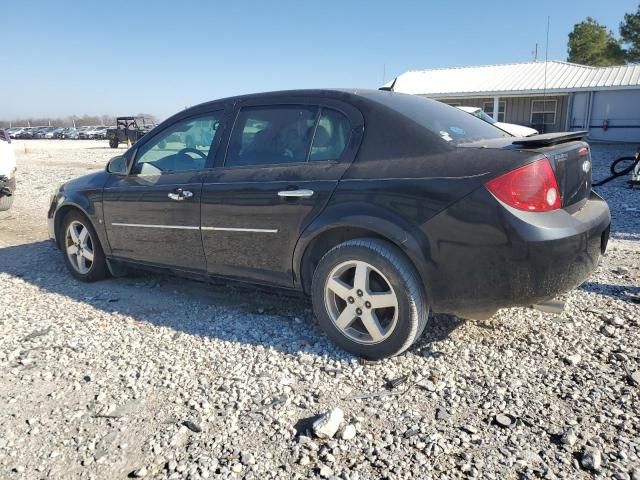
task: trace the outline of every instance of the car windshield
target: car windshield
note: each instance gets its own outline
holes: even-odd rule
[[[482,140],[510,137],[510,135],[502,130],[468,113],[440,102],[415,95],[402,94],[396,93],[384,94],[376,94],[372,99],[398,112],[432,132],[444,141],[455,146]]]

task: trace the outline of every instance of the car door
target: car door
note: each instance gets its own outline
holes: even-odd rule
[[[133,154],[132,165],[127,176],[112,176],[106,184],[103,193],[104,220],[109,242],[113,256],[135,261],[197,271],[206,269],[200,230],[200,207],[202,184],[206,176],[206,168],[211,165],[220,141],[224,111],[220,109],[179,120],[168,126],[140,145]]]
[[[361,114],[353,107],[336,103],[323,105],[308,99],[290,99],[286,102],[275,103],[267,99],[261,101],[243,102],[236,107],[235,122],[228,139],[226,155],[219,155],[216,168],[209,172],[203,184],[202,197],[202,237],[209,274],[229,276],[288,287],[293,286],[292,259],[294,247],[304,229],[322,210],[355,155],[361,139],[363,122]]]

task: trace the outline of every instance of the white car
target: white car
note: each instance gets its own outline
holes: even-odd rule
[[[527,137],[539,134],[539,132],[532,128],[510,123],[498,122],[484,112],[481,108],[477,107],[458,106],[458,108],[479,118],[507,132],[508,133],[517,137]]]
[[[13,194],[15,190],[16,182],[16,163],[13,148],[9,134],[4,130],[0,129],[0,211],[9,210],[13,202]]]

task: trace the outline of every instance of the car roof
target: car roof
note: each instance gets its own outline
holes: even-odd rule
[[[261,92],[221,98],[195,105],[185,110],[176,113],[173,117],[177,117],[194,110],[199,110],[222,103],[240,102],[249,100],[267,98],[275,100],[297,97],[315,98],[322,99],[341,100],[350,103],[364,103],[373,104],[379,108],[394,104],[394,98],[409,97],[420,97],[418,96],[384,90],[360,88],[322,88],[320,89],[299,89]]]

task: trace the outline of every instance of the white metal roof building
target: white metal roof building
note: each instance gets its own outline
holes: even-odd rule
[[[551,61],[469,67],[410,71],[400,75],[386,86],[396,91],[435,98],[450,104],[482,107],[486,112],[497,120],[532,126],[538,130],[551,131],[588,129],[593,140],[640,142],[640,64],[609,67],[593,67],[558,61]]]

